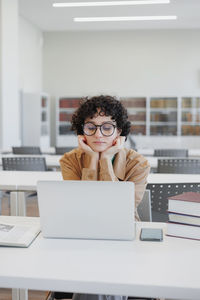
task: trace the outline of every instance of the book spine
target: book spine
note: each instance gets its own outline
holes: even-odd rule
[[[200,229],[200,225],[190,224],[186,223],[188,224],[186,224],[182,222],[180,222],[168,221],[167,224],[172,224],[181,225],[195,227],[199,227]]]
[[[195,240],[199,241],[200,239],[196,238],[191,238],[182,236],[178,236],[170,234],[166,234],[166,236],[178,238],[184,239]]]

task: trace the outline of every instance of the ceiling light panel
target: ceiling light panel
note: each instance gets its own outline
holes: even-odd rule
[[[117,6],[136,5],[140,5],[159,4],[169,4],[170,2],[170,0],[141,0],[137,1],[135,0],[131,1],[112,1],[94,2],[77,2],[59,3],[53,3],[53,7],[57,8],[68,7],[85,7],[102,6]]]
[[[89,18],[83,17],[77,17],[73,19],[75,23],[76,22],[103,22],[128,21],[157,21],[172,20],[176,20],[177,18],[177,16],[129,16],[127,17],[87,17]]]

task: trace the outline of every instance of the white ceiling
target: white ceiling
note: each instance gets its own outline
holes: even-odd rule
[[[20,15],[39,27],[42,31],[47,31],[96,30],[123,30],[146,29],[189,29],[200,28],[200,0],[171,0],[171,4],[147,5],[135,6],[91,7],[69,8],[53,8],[51,3],[58,2],[86,2],[86,0],[19,0],[19,9]],[[178,19],[171,21],[136,21],[114,22],[77,23],[72,21],[74,17],[100,17],[105,16],[109,17],[114,16],[147,16],[149,15],[177,15]],[[92,1],[93,0],[87,0],[87,2]],[[108,0],[100,0],[104,2]]]

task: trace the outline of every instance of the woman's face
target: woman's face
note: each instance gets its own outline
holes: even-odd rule
[[[90,136],[84,134],[85,138],[87,143],[93,151],[98,152],[102,152],[106,150],[111,147],[114,143],[116,139],[120,134],[120,132],[115,126],[114,133],[110,136],[104,136],[101,132],[99,127],[98,127],[95,134]],[[89,118],[85,120],[85,123],[91,122],[92,124],[97,125],[101,125],[105,123],[109,123],[115,125],[116,127],[116,122],[113,120],[112,120],[110,116],[102,116],[98,114],[96,114],[93,118]]]

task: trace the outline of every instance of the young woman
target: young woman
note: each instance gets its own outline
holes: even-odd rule
[[[150,169],[148,162],[142,155],[131,149],[124,148],[124,143],[130,131],[130,123],[128,119],[127,111],[119,101],[112,96],[100,96],[84,99],[80,106],[72,116],[72,129],[78,134],[78,148],[64,154],[60,161],[61,169],[64,180],[90,180],[113,181],[132,181],[135,185],[135,198],[136,208],[141,200],[147,183],[146,179]],[[136,220],[138,218],[136,209]]]
[[[65,180],[91,180],[114,181],[132,181],[135,185],[135,192],[136,208],[141,200],[147,183],[146,179],[150,169],[149,165],[146,159],[135,151],[124,148],[124,143],[130,130],[130,123],[128,119],[127,111],[119,101],[112,96],[101,96],[84,99],[77,110],[72,117],[72,129],[78,134],[78,148],[64,154],[60,161],[63,178]],[[127,296],[96,295],[82,294],[73,294],[73,300],[126,300]],[[136,219],[139,219],[137,213],[136,209]]]

